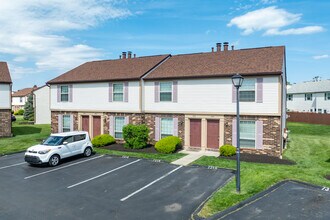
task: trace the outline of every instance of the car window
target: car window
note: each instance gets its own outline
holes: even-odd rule
[[[65,136],[62,143],[66,142],[71,143],[73,142],[73,136],[67,136],[66,138]]]
[[[63,137],[57,136],[49,136],[43,143],[43,145],[52,146],[56,146],[61,144],[62,143]]]
[[[75,134],[74,139],[75,143],[77,141],[85,140],[86,136],[85,134],[80,134],[82,135],[76,135]]]

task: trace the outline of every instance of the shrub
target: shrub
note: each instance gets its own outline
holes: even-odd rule
[[[177,149],[181,148],[181,140],[179,137],[173,136],[169,136],[160,140],[155,144],[155,148],[158,152],[167,154],[170,153],[174,153]]]
[[[16,111],[15,110],[14,115],[23,115],[24,113],[24,109],[20,109]]]
[[[101,147],[109,145],[115,143],[115,138],[108,134],[103,134],[101,135],[95,136],[92,141],[93,146],[96,147]]]
[[[123,127],[123,137],[125,141],[125,147],[133,149],[141,149],[146,147],[148,142],[149,134],[149,128],[145,125],[135,125],[129,124]]]
[[[223,156],[229,157],[230,156],[236,155],[236,147],[235,147],[231,145],[224,145],[220,147],[220,155]]]

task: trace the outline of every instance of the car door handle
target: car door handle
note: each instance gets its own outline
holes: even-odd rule
[[[58,149],[61,149],[63,147],[58,147]]]

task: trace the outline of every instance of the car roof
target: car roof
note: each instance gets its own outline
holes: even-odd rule
[[[51,134],[51,136],[58,136],[63,137],[67,136],[76,135],[84,134],[88,135],[88,132],[84,131],[71,131],[73,132],[69,132],[55,133]]]

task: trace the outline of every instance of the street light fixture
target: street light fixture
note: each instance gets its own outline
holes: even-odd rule
[[[232,82],[233,84],[236,88],[236,129],[237,129],[236,134],[236,139],[237,137],[236,144],[236,159],[237,163],[236,180],[236,190],[239,194],[240,192],[240,125],[239,104],[239,88],[242,86],[244,79],[240,74],[235,74],[237,75],[232,76]]]

